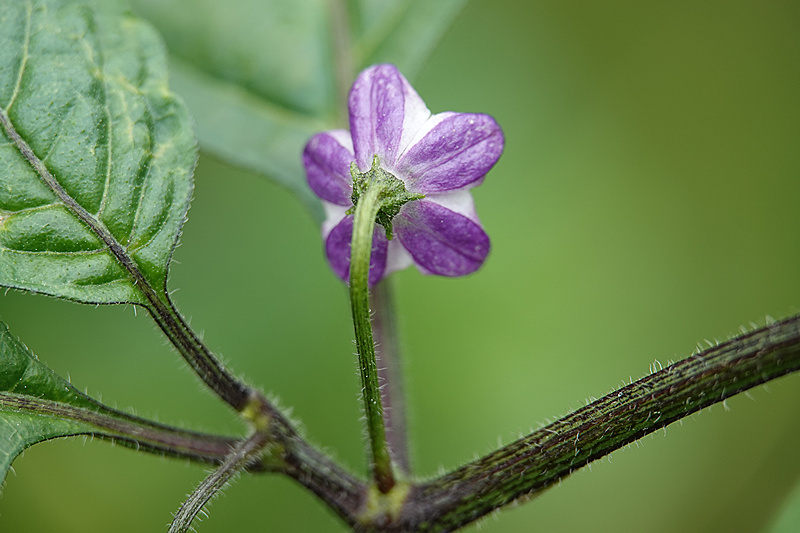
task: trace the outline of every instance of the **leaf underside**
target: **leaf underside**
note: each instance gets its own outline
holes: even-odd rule
[[[300,156],[305,143],[316,132],[347,126],[338,122],[345,104],[345,95],[337,94],[337,63],[352,65],[351,78],[368,65],[383,62],[394,63],[410,79],[415,76],[466,0],[339,0],[349,27],[345,31],[350,43],[343,52],[349,57],[339,58],[332,49],[337,18],[331,13],[338,3],[325,0],[195,0],[192,10],[179,9],[179,0],[132,0],[133,9],[153,22],[163,35],[170,51],[173,86],[185,99],[196,121],[197,132],[202,148],[230,163],[266,176],[291,190],[319,221],[323,214],[319,201],[308,188]]]
[[[192,188],[191,177],[196,159],[196,143],[188,114],[182,103],[168,91],[165,52],[158,36],[150,26],[129,14],[118,1],[78,2],[63,0],[6,0],[0,3],[0,106],[8,124],[0,130],[0,285],[91,303],[144,302],[129,272],[109,249],[109,239],[128,255],[147,283],[156,288],[164,287],[169,260],[184,220]],[[48,185],[42,170],[35,170],[31,160],[38,160],[54,180]],[[27,157],[21,143],[31,147]]]

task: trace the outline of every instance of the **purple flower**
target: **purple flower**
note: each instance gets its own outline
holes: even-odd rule
[[[487,115],[448,112],[432,115],[414,89],[393,64],[370,66],[358,76],[349,94],[350,131],[334,130],[315,135],[304,148],[303,161],[310,187],[322,200],[327,216],[322,228],[326,254],[333,270],[343,280],[348,281],[353,217],[345,213],[353,207],[351,165],[354,160],[360,173],[369,171],[376,155],[381,168],[402,181],[409,193],[425,197],[404,203],[392,220],[393,240],[388,240],[383,229],[376,224],[370,266],[369,284],[373,285],[390,273],[413,264],[423,273],[455,277],[468,274],[478,269],[486,259],[490,248],[489,238],[480,226],[469,189],[480,184],[502,153],[504,142],[502,131],[493,118]]]

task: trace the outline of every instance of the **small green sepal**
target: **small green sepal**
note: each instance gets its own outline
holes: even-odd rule
[[[353,214],[360,198],[369,188],[377,186],[381,188],[378,199],[380,205],[375,219],[376,223],[381,225],[384,229],[388,240],[392,240],[393,236],[392,227],[392,220],[399,212],[403,205],[411,201],[426,197],[421,194],[410,193],[406,188],[404,182],[380,167],[379,157],[375,155],[373,159],[372,166],[367,172],[360,173],[356,163],[352,161],[350,170],[353,181],[353,191],[351,197],[353,205],[346,213]]]

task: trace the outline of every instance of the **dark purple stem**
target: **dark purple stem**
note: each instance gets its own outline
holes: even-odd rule
[[[697,411],[758,385],[800,369],[800,315],[751,332],[701,352],[652,374],[614,392],[519,440],[437,479],[415,486],[400,516],[387,531],[452,531],[518,499],[535,495],[589,463]]]

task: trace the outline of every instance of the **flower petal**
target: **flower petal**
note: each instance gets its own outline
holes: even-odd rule
[[[452,211],[468,218],[477,224],[481,225],[475,209],[474,200],[470,191],[466,189],[458,189],[460,190],[450,191],[444,193],[430,194],[425,197],[426,200],[435,203]]]
[[[403,270],[414,264],[413,258],[408,251],[402,244],[398,238],[395,238],[388,242],[386,267],[384,275],[385,276],[397,271]]]
[[[342,206],[352,205],[351,197],[352,189],[352,178],[350,174],[350,165],[354,158],[352,142],[348,133],[342,129],[317,134],[307,143],[302,156],[303,163],[305,167],[309,186],[315,194],[324,200]]]
[[[430,116],[430,112],[414,89],[393,65],[384,64],[370,67],[362,72],[355,81],[349,96],[350,127],[357,164],[361,172],[366,172],[371,167],[373,156],[378,155],[384,168],[392,171],[399,155]]]
[[[475,271],[482,265],[488,255],[490,247],[489,238],[478,223],[439,204],[426,200],[407,202],[392,222],[397,237],[412,256],[415,262],[424,272],[453,277],[465,275]]]
[[[442,113],[431,118],[426,125],[427,133],[420,139],[412,144],[397,163],[397,171],[403,178],[410,191],[426,194],[432,194],[480,184],[485,175],[497,161],[503,151],[504,141],[502,130],[492,117],[482,114]]]
[[[336,275],[345,282],[349,282],[349,276],[353,222],[353,215],[348,215],[331,230],[326,239],[325,248],[330,265]],[[385,232],[381,226],[376,225],[373,235],[373,243],[370,263],[369,286],[372,286],[383,278],[386,267],[388,241],[385,236]]]

